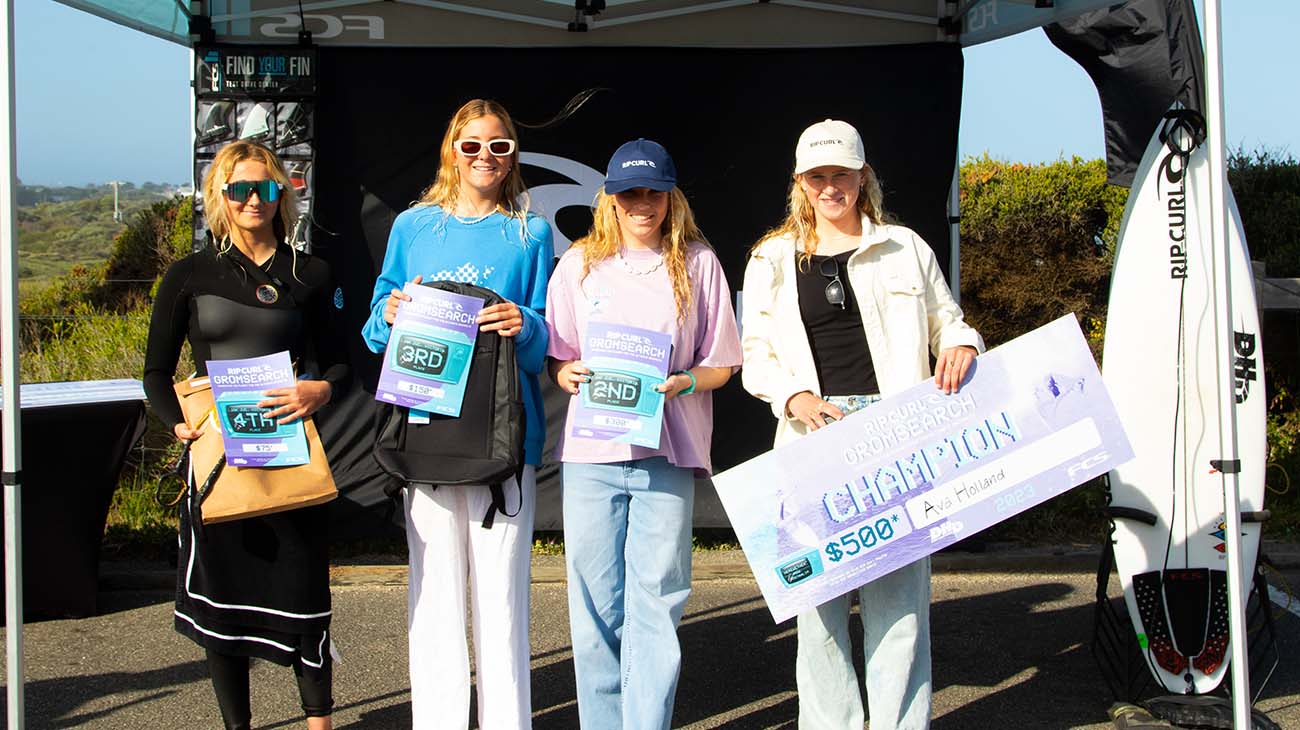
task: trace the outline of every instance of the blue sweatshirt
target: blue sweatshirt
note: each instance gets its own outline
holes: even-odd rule
[[[449,280],[486,287],[519,306],[524,324],[515,340],[526,415],[525,461],[539,466],[546,436],[544,411],[537,376],[543,369],[548,342],[548,332],[544,317],[547,284],[554,262],[551,226],[540,216],[528,215],[527,236],[523,236],[519,220],[497,212],[482,221],[466,224],[444,214],[439,206],[418,206],[398,214],[391,230],[382,269],[375,286],[368,319],[361,331],[371,352],[384,352],[392,329],[383,316],[385,303],[394,288],[400,289],[419,274],[423,281]]]

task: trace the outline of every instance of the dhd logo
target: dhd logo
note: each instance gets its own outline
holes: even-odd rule
[[[1234,392],[1236,404],[1241,404],[1248,399],[1251,382],[1257,380],[1256,335],[1248,333],[1234,331]]]

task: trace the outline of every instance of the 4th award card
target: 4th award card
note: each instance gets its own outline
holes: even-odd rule
[[[228,465],[239,467],[267,467],[305,464],[309,462],[309,452],[301,419],[288,424],[266,415],[275,409],[258,407],[268,389],[293,386],[296,381],[289,352],[283,351],[268,356],[243,359],[207,361],[207,370]]]

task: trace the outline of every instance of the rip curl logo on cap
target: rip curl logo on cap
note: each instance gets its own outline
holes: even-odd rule
[[[622,163],[621,168],[625,169],[629,167],[647,167],[656,168],[657,166],[653,161],[644,159],[639,159],[637,160],[629,160]]]
[[[843,140],[837,139],[827,139],[823,140],[819,140],[810,142],[808,147],[816,147],[830,145],[842,145],[844,144]]]

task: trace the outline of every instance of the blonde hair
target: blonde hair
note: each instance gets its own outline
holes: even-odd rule
[[[669,193],[668,210],[661,228],[664,265],[670,277],[679,322],[683,321],[693,302],[693,293],[687,270],[687,254],[689,245],[693,242],[710,245],[697,225],[689,204],[680,189],[674,186]],[[615,204],[615,196],[607,193],[602,186],[598,193],[593,208],[593,225],[587,235],[574,242],[571,246],[581,249],[583,264],[582,279],[586,277],[594,265],[615,255],[623,242]]]
[[[449,121],[440,146],[440,162],[435,180],[423,192],[415,205],[438,205],[445,215],[453,215],[460,192],[460,179],[456,161],[457,152],[455,144],[466,125],[473,120],[489,116],[496,117],[502,124],[511,140],[515,141],[515,149],[509,157],[510,167],[500,189],[497,206],[507,215],[518,219],[523,227],[523,241],[527,236],[527,215],[529,200],[526,186],[521,175],[519,160],[520,151],[517,131],[510,115],[500,103],[485,99],[474,99],[465,103],[454,113]]]
[[[229,216],[222,187],[229,182],[234,169],[241,162],[251,160],[265,165],[272,179],[283,187],[276,214],[272,222],[274,233],[278,241],[291,243],[295,233],[298,207],[297,194],[292,185],[282,161],[269,149],[255,142],[239,141],[223,147],[216,155],[202,183],[202,190],[206,223],[212,234],[219,253],[225,253],[232,245],[230,238],[233,226]]]
[[[802,174],[793,174],[788,195],[786,218],[781,224],[763,234],[751,248],[751,252],[770,238],[788,236],[801,246],[797,254],[800,265],[806,265],[817,248],[819,240],[816,230],[815,206],[809,202],[807,195],[800,185]],[[883,208],[883,195],[879,179],[870,165],[864,165],[861,171],[862,181],[856,204],[858,215],[867,217],[874,225],[882,225],[892,218]]]

